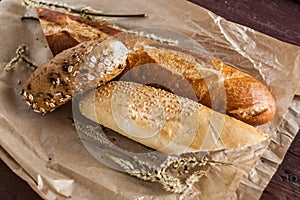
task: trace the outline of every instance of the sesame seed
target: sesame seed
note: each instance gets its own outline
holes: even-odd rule
[[[34,109],[33,111],[37,113],[41,113],[41,111]]]
[[[95,64],[93,63],[89,63],[89,67],[92,68],[96,67],[95,66]]]
[[[93,46],[89,46],[91,47],[88,47],[85,53],[87,54],[91,52],[93,50]]]
[[[90,60],[92,63],[96,63],[97,62],[97,58],[94,56],[92,56],[91,55]]]
[[[45,109],[44,108],[40,108],[40,112],[45,113],[46,113]]]
[[[68,72],[71,73],[73,69],[73,66],[69,66],[68,68]]]
[[[94,76],[90,74],[88,74],[88,77],[87,77],[89,81],[91,81],[95,79],[95,76]]]
[[[108,52],[109,51],[106,50],[102,51],[102,54],[105,56],[109,55],[108,54]]]
[[[99,75],[100,78],[103,78],[105,75],[104,71],[103,73],[102,71]]]
[[[26,99],[27,98],[27,94],[25,90],[23,93],[23,95]]]
[[[111,66],[107,66],[106,69],[108,71],[113,71],[115,66],[116,65],[109,65]]]
[[[28,97],[30,101],[33,101],[34,98],[32,94],[28,94],[30,95]]]
[[[61,96],[62,94],[63,93],[59,92],[55,94],[53,95],[55,96]]]
[[[56,85],[59,86],[60,84],[60,80],[61,79],[57,78]]]
[[[36,109],[37,107],[37,103],[33,103],[32,106],[33,109]]]
[[[79,71],[75,71],[73,74],[74,78],[79,72]]]
[[[29,106],[31,106],[31,103],[28,101],[26,101],[26,104]]]
[[[56,107],[54,103],[50,103],[50,107],[54,108],[55,107]]]
[[[110,66],[112,63],[109,59],[105,58],[107,59],[103,59],[105,60],[103,61],[106,66]]]

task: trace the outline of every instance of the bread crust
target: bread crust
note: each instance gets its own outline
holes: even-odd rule
[[[55,55],[67,49],[75,46],[82,42],[86,41],[95,40],[103,40],[107,38],[116,34],[120,33],[121,31],[99,23],[80,17],[63,13],[57,12],[50,10],[41,8],[37,8],[36,11],[45,36],[47,40],[49,47],[53,54]]]
[[[94,90],[85,95],[79,104],[79,109],[84,116],[117,132],[133,140],[159,151],[170,154],[178,154],[190,152],[216,150],[236,148],[249,145],[252,145],[267,139],[267,136],[253,127],[233,118],[215,111],[194,101],[171,93],[160,89],[131,82],[117,81],[113,81]]]

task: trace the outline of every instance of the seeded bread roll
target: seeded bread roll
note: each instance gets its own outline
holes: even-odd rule
[[[133,140],[159,151],[170,154],[177,154],[190,152],[236,148],[248,145],[252,145],[267,139],[266,135],[253,127],[228,116],[214,111],[196,102],[160,89],[131,82],[113,81],[90,92],[83,97],[79,104],[79,109],[84,116]]]
[[[98,48],[99,44],[99,41],[90,41],[84,42],[72,48],[65,50],[46,63],[38,67],[34,72],[27,80],[24,84],[22,94],[27,102],[33,109],[35,112],[42,113],[46,113],[54,110],[69,101],[70,101],[75,92],[80,93],[100,85],[109,81],[121,73],[125,68],[128,51],[122,42],[118,41],[108,40],[108,43],[101,43],[103,48]]]
[[[258,125],[263,124],[271,120],[275,114],[275,101],[266,86],[252,77],[217,60],[199,53],[168,45],[133,35],[122,33],[114,36],[114,40],[118,40],[124,45],[128,52],[125,67],[120,68],[117,74],[122,72],[121,76],[127,74],[127,79],[131,81],[141,82],[147,84],[158,84],[164,88],[182,96],[188,97],[210,107],[215,110],[226,113],[231,116],[252,125]],[[72,52],[81,48],[79,44],[71,50],[64,51],[53,58],[53,60],[41,66],[40,68],[48,68],[48,70],[41,69],[37,70],[24,86],[24,97],[35,110],[37,106],[32,100],[33,97],[40,96],[40,99],[47,99],[44,106],[38,106],[38,110],[47,111],[52,110],[60,106],[67,101],[63,101],[60,103],[55,103],[55,107],[51,104],[52,107],[45,109],[45,105],[49,107],[50,103],[53,103],[52,96],[61,92],[57,90],[51,89],[50,96],[46,93],[41,94],[40,91],[49,91],[48,87],[53,87],[52,71],[59,74],[64,73],[64,69],[75,66],[79,68],[81,62],[87,59],[83,56],[77,60],[72,58]],[[56,20],[63,24],[67,23],[71,18],[67,15],[62,14],[58,19],[54,18],[48,13],[44,14],[42,19],[51,21],[51,23]],[[106,55],[108,58],[105,63],[96,57],[93,59],[95,64],[105,71],[102,67],[113,63],[114,56]],[[104,81],[102,76],[95,81],[96,85],[110,80],[115,76],[108,76]],[[52,24],[48,30],[62,30],[62,25],[56,26]],[[68,88],[78,87],[73,81],[70,81]],[[143,80],[145,73],[149,73],[148,77],[154,77],[149,80]],[[73,26],[69,26],[68,30],[73,33],[77,32]],[[83,26],[87,26],[83,20],[82,23],[78,23],[78,30]],[[97,47],[102,46],[101,39],[94,43]],[[92,77],[98,74],[90,71],[85,75],[88,76],[92,72]],[[117,32],[107,28],[106,35],[111,30],[113,34]],[[72,60],[71,65],[66,63],[70,59]],[[185,92],[186,88],[193,93]],[[63,76],[73,76],[67,73]],[[72,96],[72,89],[71,92],[66,94]],[[125,79],[119,76],[118,79]],[[141,66],[145,66],[141,71]],[[91,28],[92,32],[96,31]],[[47,26],[42,28],[45,30]]]

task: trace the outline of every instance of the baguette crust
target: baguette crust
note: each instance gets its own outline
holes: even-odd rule
[[[276,111],[274,98],[265,85],[250,76],[219,61],[201,54],[180,48],[163,44],[150,40],[136,36],[123,33],[115,36],[116,40],[120,41],[125,45],[129,52],[126,60],[126,65],[121,75],[125,74],[136,69],[134,73],[131,73],[130,81],[143,82],[142,77],[145,77],[145,70],[138,70],[141,65],[154,64],[152,68],[148,70],[148,77],[155,77],[150,84],[157,84],[157,80],[166,80],[161,85],[178,95],[184,96],[197,101],[216,110],[227,114],[240,120],[252,125],[258,125],[266,123],[274,117]],[[120,32],[106,25],[99,25],[82,18],[60,13],[43,9],[38,9],[37,11],[42,23],[43,29],[47,38],[54,35],[60,38],[63,31],[67,31],[69,35],[73,35],[67,41],[62,43],[67,45],[61,48],[66,48],[74,39],[76,43],[82,41],[76,39],[83,29],[88,33],[84,39],[89,40],[94,40],[95,32],[100,31],[96,46],[101,45],[101,42],[109,36]],[[40,95],[40,91],[49,90],[51,83],[38,85],[49,79],[49,75],[53,70],[59,74],[63,73],[64,63],[71,57],[71,53],[81,46],[77,45],[78,46],[59,54],[50,61],[39,68],[49,68],[45,70],[40,69],[35,72],[24,85],[25,99],[30,102],[29,93],[33,95]],[[39,85],[34,92],[28,90],[28,85],[32,86]],[[65,89],[75,87],[72,81]],[[85,59],[83,56],[81,61],[74,61],[71,66],[81,62]],[[110,80],[115,76],[109,76],[109,78],[100,81],[104,82]],[[56,45],[48,40],[50,46]],[[61,51],[57,48],[54,48],[54,52]],[[54,109],[62,105],[62,103],[52,108]],[[68,95],[73,96],[72,90]],[[43,105],[39,108],[45,109]],[[51,30],[55,30],[52,35]],[[118,79],[123,79],[120,75]],[[32,106],[36,104],[29,103]],[[61,27],[68,27],[67,29]]]
[[[131,82],[117,81],[119,82],[111,82],[92,91],[85,95],[80,102],[79,107],[81,112],[84,116],[117,132],[133,140],[159,151],[170,154],[177,154],[191,152],[236,148],[248,145],[252,145],[267,139],[266,135],[253,127],[228,116],[214,111],[209,108],[184,97],[180,97],[176,95],[160,89]]]
[[[48,43],[49,47],[54,55],[55,55],[67,49],[75,46],[82,42],[86,41],[95,40],[99,40],[103,41],[110,36],[120,33],[121,31],[115,29],[105,25],[89,20],[79,17],[49,10],[40,8],[36,8],[36,12],[40,21],[43,31]]]

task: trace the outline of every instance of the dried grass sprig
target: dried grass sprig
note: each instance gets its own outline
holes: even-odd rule
[[[29,8],[45,8],[54,10],[58,9],[62,9],[71,14],[79,15],[83,17],[98,21],[97,17],[146,17],[147,15],[143,13],[133,14],[114,14],[104,13],[101,11],[92,8],[87,6],[79,10],[71,7],[64,3],[54,2],[49,2],[41,0],[42,1],[32,0],[23,0],[24,5],[25,5]],[[103,18],[99,20],[102,21],[106,21]]]
[[[145,162],[141,162],[137,159],[138,163],[133,161],[111,155],[106,155],[110,158],[117,164],[127,173],[140,179],[146,181],[156,182],[160,183],[165,190],[171,192],[182,194],[186,193],[188,190],[192,189],[193,185],[197,182],[204,176],[209,172],[210,166],[214,165],[214,162],[205,157],[199,160],[194,157],[188,157],[170,156],[158,167],[153,165],[152,168],[149,168],[150,164]]]
[[[26,63],[28,67],[29,67],[33,70],[34,70],[39,66],[32,61],[26,56],[26,52],[28,49],[28,47],[24,44],[23,44],[19,46],[16,51],[16,57],[12,58],[9,63],[8,63],[4,66],[4,70],[7,71],[9,71],[15,68],[15,66],[18,61],[22,61]]]
[[[166,191],[177,193],[183,196],[193,189],[194,186],[202,177],[207,175],[212,166],[217,165],[232,165],[232,163],[227,163],[215,161],[207,154],[199,154],[195,153],[178,156],[174,155],[166,155],[160,152],[152,152],[139,154],[119,149],[114,147],[105,135],[103,135],[103,131],[98,131],[99,127],[93,128],[94,125],[87,126],[86,122],[82,124],[78,121],[75,121],[77,125],[77,131],[78,131],[92,139],[93,141],[87,140],[91,145],[101,145],[99,153],[103,155],[111,160],[120,167],[121,170],[130,175],[145,181],[155,182],[161,184]],[[93,142],[98,140],[99,144]]]

